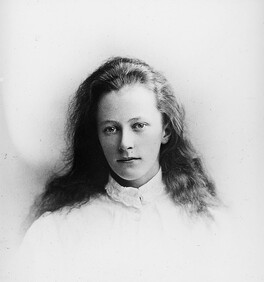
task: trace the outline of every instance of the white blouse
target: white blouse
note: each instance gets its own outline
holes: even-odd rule
[[[106,194],[92,199],[86,204],[78,208],[65,208],[60,211],[46,213],[34,222],[26,234],[19,255],[20,260],[19,275],[18,281],[145,281],[228,281],[217,272],[218,266],[216,252],[212,248],[216,234],[214,223],[199,218],[191,219],[174,203],[168,194],[162,181],[162,175],[160,170],[149,182],[139,188],[125,187],[120,186],[113,178],[109,177],[109,181],[106,187]]]

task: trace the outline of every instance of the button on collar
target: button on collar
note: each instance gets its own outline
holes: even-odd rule
[[[162,179],[161,168],[159,171],[150,181],[138,188],[130,187],[124,187],[119,184],[110,176],[108,183],[105,188],[108,195],[115,201],[123,203],[124,205],[133,207],[137,208],[141,208],[142,206],[155,201],[163,194],[166,194],[164,182],[163,184]]]

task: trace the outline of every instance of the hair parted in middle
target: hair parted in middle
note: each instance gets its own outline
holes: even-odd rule
[[[99,101],[103,95],[112,91],[119,91],[122,87],[139,83],[152,91],[156,95],[157,107],[163,118],[163,122],[170,132],[170,141],[161,145],[160,154],[160,165],[162,170],[163,180],[174,202],[191,214],[209,214],[208,208],[217,204],[217,197],[214,184],[207,175],[200,159],[187,137],[184,120],[184,109],[177,100],[171,87],[164,76],[142,61],[132,58],[115,57],[109,59],[90,75],[80,86],[69,107],[69,116],[67,130],[68,147],[65,157],[65,169],[59,174],[55,174],[48,182],[45,190],[37,202],[38,216],[47,211],[54,211],[66,206],[71,207],[79,206],[87,202],[93,196],[105,193],[105,186],[108,180],[110,169],[101,148],[97,132],[97,109]]]

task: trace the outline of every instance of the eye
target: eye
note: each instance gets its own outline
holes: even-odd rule
[[[132,128],[136,130],[140,130],[144,129],[147,124],[146,123],[142,123],[138,122],[134,124],[133,124]]]
[[[103,132],[106,134],[111,135],[111,134],[115,134],[117,130],[118,129],[114,126],[109,126],[105,128],[104,128]]]

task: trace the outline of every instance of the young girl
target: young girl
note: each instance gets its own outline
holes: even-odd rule
[[[204,244],[204,227],[213,219],[211,208],[217,205],[217,198],[214,185],[206,174],[200,159],[186,136],[183,111],[165,77],[142,61],[135,59],[117,57],[109,60],[92,73],[80,86],[70,106],[68,129],[69,144],[63,172],[53,176],[47,184],[45,190],[36,204],[38,218],[29,229],[24,239],[20,252],[22,260],[21,281],[178,281],[175,275],[182,281],[197,281],[195,262],[204,258],[197,251],[197,244]]]

